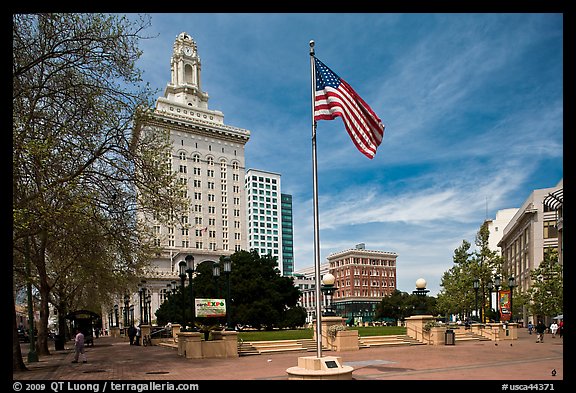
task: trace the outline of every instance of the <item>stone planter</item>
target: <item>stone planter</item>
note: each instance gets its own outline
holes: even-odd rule
[[[338,331],[334,340],[334,351],[350,351],[359,350],[358,330],[345,330],[343,331]]]

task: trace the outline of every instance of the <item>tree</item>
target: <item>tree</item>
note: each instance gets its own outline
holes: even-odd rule
[[[285,310],[297,306],[301,291],[293,285],[293,278],[280,276],[277,266],[277,258],[270,255],[260,256],[256,250],[236,252],[232,257],[233,270],[231,275],[232,319],[232,324],[247,324],[259,329],[263,327],[270,329],[282,325]]]
[[[390,296],[386,296],[382,298],[381,302],[377,304],[375,311],[375,319],[379,319],[390,318],[396,320],[401,320],[410,315],[411,310],[409,309],[408,300],[409,294],[396,289]]]
[[[530,297],[530,309],[531,313],[541,319],[547,316],[554,316],[562,312],[563,308],[563,269],[562,265],[558,263],[558,253],[556,249],[546,248],[544,254],[544,259],[537,268],[531,271],[532,284],[528,292]]]
[[[232,325],[249,325],[258,329],[264,328],[268,329],[284,327],[302,326],[305,322],[307,312],[297,305],[300,295],[299,289],[295,287],[292,278],[280,276],[277,266],[277,259],[269,255],[261,257],[257,251],[247,251],[241,250],[231,255],[232,267],[230,278],[231,301],[229,305]],[[193,279],[193,285],[195,297],[200,298],[224,297],[225,277],[214,278],[212,274],[212,267],[209,263],[203,262],[197,268],[197,272]],[[182,315],[182,310],[191,310],[190,296],[187,287],[183,296],[180,291],[175,293],[161,305],[156,314],[159,323],[164,324],[170,321],[179,321],[186,324],[190,323],[190,316],[186,314]],[[226,319],[198,318],[203,325],[223,324]]]
[[[139,133],[139,126],[147,120],[153,92],[141,81],[141,72],[135,65],[142,52],[136,46],[143,30],[149,26],[149,18],[130,20],[118,15],[68,14],[13,14],[13,267],[15,290],[23,282],[32,281],[40,295],[39,355],[48,354],[47,330],[49,303],[65,310],[75,304],[97,309],[110,293],[122,293],[134,285],[155,249],[150,226],[136,215],[136,211],[154,213],[158,218],[166,217],[186,205],[173,191],[176,186],[174,174],[166,170],[166,159],[170,151],[169,135],[161,130]],[[31,276],[25,275],[25,263],[32,263],[36,271]]]
[[[471,243],[466,240],[455,250],[453,258],[454,266],[444,273],[441,282],[442,289],[438,297],[438,308],[442,310],[447,314],[457,314],[461,320],[470,317],[476,306],[476,294],[472,287],[475,279],[479,279],[479,295],[478,304],[479,312],[486,318],[491,311],[485,309],[486,301],[491,295],[487,288],[487,283],[493,279],[494,274],[503,274],[502,267],[502,258],[498,253],[489,248],[489,231],[488,224],[486,220],[478,230],[475,240],[476,250],[471,252]]]

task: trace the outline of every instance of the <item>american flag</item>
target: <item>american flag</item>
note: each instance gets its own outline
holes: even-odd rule
[[[340,115],[347,131],[358,150],[371,159],[375,156],[377,147],[381,144],[384,131],[384,126],[378,117],[359,95],[355,92],[351,86],[337,75],[314,56],[315,66],[316,85],[314,111],[314,120],[332,120]]]

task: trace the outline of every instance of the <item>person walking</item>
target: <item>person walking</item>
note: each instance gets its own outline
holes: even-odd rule
[[[535,329],[537,334],[537,338],[536,342],[539,343],[543,343],[545,331],[546,331],[546,327],[542,321],[540,319],[537,324]]]
[[[529,322],[527,326],[529,334],[529,335],[533,335],[532,334],[534,328],[534,326],[532,322],[532,321],[529,321]]]
[[[563,324],[564,326],[563,320],[561,320],[558,325],[559,326],[558,331],[560,339],[561,338],[563,338]]]
[[[136,333],[136,329],[133,324],[128,329],[129,344],[132,345],[134,345],[134,340]]]
[[[555,338],[558,330],[558,325],[555,319],[552,324],[550,326],[550,331],[552,335],[552,338]]]
[[[78,363],[79,358],[81,357],[83,363],[87,363],[86,355],[85,354],[84,339],[84,335],[78,327],[76,330],[76,335],[74,340],[75,344],[75,352],[74,359],[71,363]]]
[[[141,329],[139,325],[136,326],[135,341],[135,345],[139,346],[140,344]]]

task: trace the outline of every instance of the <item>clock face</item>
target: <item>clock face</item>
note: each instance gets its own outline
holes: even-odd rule
[[[184,53],[189,56],[192,54],[192,49],[189,47],[185,47],[184,49]]]

